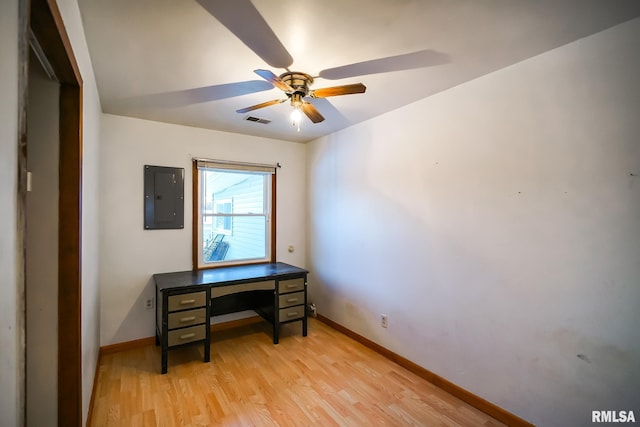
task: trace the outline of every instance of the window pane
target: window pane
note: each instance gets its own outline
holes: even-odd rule
[[[230,234],[220,233],[216,232],[214,227],[207,223],[207,217],[203,218],[203,262],[208,263],[219,261],[231,261],[247,259],[259,259],[267,256],[266,234],[267,230],[266,218],[263,216],[237,216],[233,218],[233,232]]]
[[[224,209],[224,205],[228,203],[228,209],[233,211],[224,213],[243,214],[264,214],[265,208],[265,181],[268,176],[263,174],[234,172],[226,172],[211,170],[203,171],[204,176],[203,201],[204,213],[223,213],[219,209]]]
[[[232,199],[224,199],[216,198],[214,194],[215,200],[213,206],[214,215],[221,215],[219,216],[214,216],[214,231],[217,233],[221,233],[227,235],[232,235],[232,217],[230,216],[233,212],[232,203]]]

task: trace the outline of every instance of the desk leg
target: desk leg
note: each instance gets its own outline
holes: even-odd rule
[[[302,320],[302,333],[303,337],[306,337],[307,335],[307,327],[308,323],[307,316],[305,315]]]
[[[211,324],[210,322],[212,314],[212,306],[213,302],[211,298],[211,289],[207,287],[206,292],[206,298],[207,302],[206,307],[206,324],[204,350],[204,362],[206,363],[210,362],[211,336]]]
[[[161,336],[159,336],[159,340],[161,344],[161,374],[166,374],[168,369],[168,336],[167,325],[165,322],[163,325],[162,332],[163,332]]]
[[[279,325],[277,321],[276,320],[273,324],[273,344],[278,344],[279,342]]]
[[[210,362],[210,339],[208,339],[205,341],[204,348],[204,362]]]
[[[161,374],[166,374],[168,369],[167,370],[168,362],[168,351],[163,345],[162,354],[162,359]]]

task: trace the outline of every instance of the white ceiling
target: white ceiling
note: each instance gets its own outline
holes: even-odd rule
[[[78,0],[104,113],[293,141],[304,142],[365,120],[610,27],[640,15],[640,0],[263,0],[124,0]],[[285,98],[284,94],[254,73],[254,69],[267,69],[278,75],[286,71],[280,61],[271,66],[263,58],[270,59],[278,41],[294,60],[288,69],[318,76],[322,70],[378,59],[386,60],[346,68],[351,77],[336,79],[316,78],[312,89],[362,82],[367,88],[366,93],[310,100],[327,120],[315,125],[304,117],[299,133],[289,122],[291,107],[287,102],[241,114],[235,110],[268,101]],[[266,53],[258,54],[246,45],[214,16],[229,8],[230,19],[246,41],[265,44]],[[401,68],[419,67],[414,69],[359,75],[364,72],[385,70],[391,65]],[[274,37],[258,29],[260,15],[273,32]],[[268,125],[244,120],[249,115],[270,121]]]

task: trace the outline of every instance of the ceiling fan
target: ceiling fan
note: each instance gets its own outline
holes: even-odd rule
[[[268,70],[259,69],[254,72],[280,89],[286,94],[287,98],[269,101],[237,110],[238,113],[244,113],[261,108],[281,103],[289,99],[293,108],[291,115],[293,125],[298,127],[298,132],[302,113],[303,113],[314,123],[322,122],[324,118],[312,103],[304,99],[305,97],[316,98],[324,98],[333,96],[362,93],[366,92],[366,87],[361,83],[330,87],[314,90],[309,89],[314,80],[313,77],[305,73],[288,71],[278,76]]]
[[[303,113],[314,123],[320,123],[325,119],[309,99],[364,93],[367,88],[361,83],[350,84],[316,89],[310,88],[315,78],[304,72],[292,71],[288,68],[293,64],[293,59],[276,35],[250,0],[196,0],[206,10],[268,64],[275,68],[286,69],[284,73],[278,76],[269,70],[261,69],[253,70],[257,75],[283,91],[286,97],[265,102],[237,110],[239,114],[285,102],[289,99],[293,108],[291,119],[294,125],[298,127]],[[416,52],[341,66],[321,71],[317,77],[331,80],[394,71],[425,67],[449,62],[449,56],[432,50],[422,50]]]

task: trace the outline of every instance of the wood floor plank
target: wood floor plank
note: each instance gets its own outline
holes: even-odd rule
[[[168,374],[160,375],[160,349],[152,345],[102,355],[99,368],[90,426],[312,426],[472,426],[505,426],[498,421],[472,407],[370,349],[315,319],[309,319],[308,337],[301,337],[299,323],[285,325],[281,331],[280,344],[272,345],[271,326],[265,322],[244,325],[228,330],[215,331],[212,335],[211,363],[202,363],[203,348],[196,346],[169,351]]]

